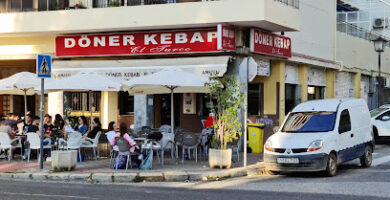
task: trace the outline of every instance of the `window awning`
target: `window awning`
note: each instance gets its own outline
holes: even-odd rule
[[[53,62],[52,71],[55,76],[59,78],[66,77],[82,72],[91,72],[100,74],[121,80],[129,80],[134,77],[142,76],[157,72],[166,69],[177,69],[205,76],[222,76],[226,73],[229,60],[230,60],[230,56],[214,56],[210,57],[200,57],[178,58],[141,59],[127,60],[92,60],[94,61],[86,60],[74,60],[70,61],[60,60]]]

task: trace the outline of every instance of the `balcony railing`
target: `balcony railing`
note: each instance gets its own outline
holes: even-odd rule
[[[216,1],[218,0],[93,0],[91,5],[90,1],[86,0],[0,0],[0,13],[17,12],[39,11],[58,10],[78,9],[95,8],[115,7],[128,6],[148,5],[159,4],[183,3],[188,2]]]
[[[299,0],[273,0],[279,2],[288,6],[290,6],[294,8],[299,9]]]
[[[368,30],[357,26],[346,22],[344,21],[338,21],[337,24],[337,31],[342,32],[348,35],[366,40],[370,41],[375,38],[377,38],[380,36],[387,39],[388,40],[390,40],[390,38],[385,37],[382,35],[375,33],[372,32]],[[390,43],[387,43],[387,46],[390,47]]]

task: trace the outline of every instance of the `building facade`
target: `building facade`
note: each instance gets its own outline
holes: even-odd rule
[[[375,60],[375,53],[370,42],[338,31],[337,14],[337,1],[309,0],[263,0],[221,0],[217,1],[165,0],[87,0],[81,1],[59,0],[52,4],[46,5],[45,1],[36,0],[31,4],[24,1],[0,0],[0,77],[4,78],[20,71],[35,71],[35,56],[39,53],[53,55],[53,73],[59,78],[82,72],[103,74],[110,78],[122,81],[166,69],[180,69],[204,75],[209,75],[218,72],[220,77],[226,74],[235,75],[248,99],[248,117],[253,122],[264,123],[266,127],[266,137],[272,134],[272,129],[283,121],[284,117],[298,103],[314,99],[355,97],[365,98],[370,105],[372,78],[375,74]],[[149,95],[139,94],[131,97],[125,92],[94,92],[92,109],[94,117],[101,117],[104,129],[112,121],[134,124],[138,128],[145,126],[158,127],[164,124],[170,124],[170,95]],[[175,124],[193,132],[199,132],[202,127],[201,121],[209,116],[210,100],[205,94],[175,94]],[[76,116],[89,114],[88,95],[84,92],[63,91],[48,94],[46,106],[48,114],[68,114]],[[22,114],[24,110],[20,96],[1,95],[0,100],[0,114],[11,112]],[[29,97],[28,110],[39,112],[38,96]]]

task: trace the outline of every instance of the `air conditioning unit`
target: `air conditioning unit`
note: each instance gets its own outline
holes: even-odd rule
[[[375,18],[373,22],[373,28],[375,29],[384,28],[388,28],[389,25],[388,18]]]

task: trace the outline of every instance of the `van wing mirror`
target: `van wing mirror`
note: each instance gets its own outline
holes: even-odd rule
[[[388,115],[384,116],[381,118],[381,121],[389,121],[390,120],[390,116],[386,116]]]
[[[274,128],[273,126],[273,133],[277,133],[278,132],[280,127],[279,126],[275,126]]]

